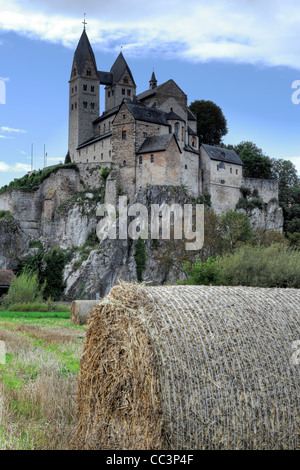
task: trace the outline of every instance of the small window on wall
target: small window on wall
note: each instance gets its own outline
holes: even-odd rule
[[[188,168],[186,164],[185,167],[186,170]]]
[[[125,167],[127,163],[125,159],[123,162],[123,166]]]
[[[103,153],[101,153],[101,160],[103,160]]]
[[[87,109],[85,108],[87,108],[87,103],[85,100],[83,103],[83,108]]]
[[[139,156],[139,164],[142,164],[143,162],[143,157],[141,156]]]
[[[154,156],[152,153],[150,157],[150,162],[153,163],[154,163]]]
[[[130,96],[131,96],[131,90],[127,90],[127,95]]]
[[[230,172],[232,175],[232,168],[230,168]]]
[[[111,94],[109,90],[108,92],[108,98],[110,98],[110,94]]]
[[[122,95],[125,95],[125,88],[122,88]]]
[[[91,92],[94,92],[94,86],[91,86]]]
[[[87,71],[87,76],[91,76],[91,71],[89,68]]]
[[[87,85],[83,85],[83,90],[86,91],[87,91]]]
[[[236,169],[236,175],[238,175],[238,169]]]
[[[124,83],[128,83],[128,77],[124,77]]]
[[[122,140],[126,140],[126,128],[123,127],[122,130]]]
[[[226,167],[224,163],[222,162],[218,165],[220,169],[225,169]]]
[[[94,109],[95,107],[95,103],[91,103],[91,109],[95,110]]]
[[[72,103],[71,108],[72,111],[74,109],[74,105]]]

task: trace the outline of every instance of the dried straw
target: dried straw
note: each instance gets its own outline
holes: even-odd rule
[[[299,425],[300,397],[300,366],[292,362],[293,342],[300,339],[300,291],[295,289],[270,289],[235,287],[179,286],[147,287],[119,282],[95,308],[89,317],[78,382],[77,411],[78,423],[73,446],[84,449],[296,449],[300,447]]]
[[[99,299],[98,301],[94,300],[76,300],[72,302],[70,311],[70,315],[71,323],[75,325],[84,325],[87,323],[87,319],[90,313],[93,309],[99,302]]]

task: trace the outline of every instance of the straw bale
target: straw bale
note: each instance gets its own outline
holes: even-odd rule
[[[99,302],[99,300],[76,300],[72,302],[70,311],[70,315],[71,323],[75,325],[86,325],[88,316],[93,309]]]
[[[171,286],[153,287],[119,282],[95,308],[89,317],[78,382],[77,405],[77,427],[74,439],[74,447],[82,449],[184,449],[296,449],[300,447],[299,425],[300,409],[300,365],[293,361],[293,343],[300,339],[300,290],[233,287],[193,286]]]

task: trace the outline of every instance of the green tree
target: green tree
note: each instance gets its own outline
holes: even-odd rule
[[[218,265],[219,259],[208,258],[204,263],[198,258],[194,264],[188,262],[183,265],[183,269],[187,277],[187,281],[179,282],[179,284],[192,285],[220,285],[222,281],[221,280],[221,269]]]
[[[44,299],[51,298],[56,301],[61,298],[64,288],[63,273],[66,261],[66,257],[64,253],[61,249],[54,248],[51,253],[49,253],[44,257],[45,267],[43,271],[43,277],[46,282],[46,286],[44,292]]]
[[[283,210],[285,224],[284,225],[285,231],[291,233],[300,232],[300,179],[297,173],[297,171],[293,163],[288,160],[278,159],[272,159],[272,167],[273,177],[278,181],[279,189],[279,203]]]
[[[253,235],[252,229],[248,218],[245,213],[241,212],[237,212],[230,210],[221,216],[221,224],[220,222],[221,229],[224,239],[228,251],[233,251],[237,247],[245,243],[251,242]]]
[[[243,175],[246,177],[254,178],[269,179],[273,177],[272,168],[272,160],[267,156],[263,152],[256,144],[250,141],[243,141],[235,146],[229,145],[226,147],[235,150],[243,162],[244,165],[243,170]]]
[[[197,133],[199,137],[200,143],[211,145],[220,145],[221,143],[222,137],[228,133],[227,122],[221,108],[211,101],[201,100],[196,100],[190,104],[190,109],[197,119]]]

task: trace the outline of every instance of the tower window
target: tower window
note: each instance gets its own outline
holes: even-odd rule
[[[101,153],[101,160],[103,160],[103,153]]]
[[[126,166],[127,163],[125,159],[123,162],[123,166]]]
[[[139,164],[142,164],[143,162],[143,157],[141,156],[139,156]]]
[[[83,85],[83,90],[86,91],[87,91],[87,85]]]
[[[177,121],[175,124],[175,130],[174,128],[175,132],[174,132],[177,139],[178,139],[178,136],[179,124]]]
[[[154,156],[152,153],[150,157],[150,162],[153,163],[154,163]]]
[[[91,107],[91,109],[94,109],[95,107],[95,103],[91,102],[93,103],[90,103]]]
[[[75,102],[75,109],[77,109],[77,102]]]
[[[91,71],[89,68],[87,71],[87,76],[91,76]]]
[[[94,86],[91,86],[91,92],[94,92]]]
[[[74,107],[74,106],[72,103],[71,108],[72,111]]]
[[[122,130],[122,140],[126,140],[126,130]]]
[[[86,108],[87,108],[87,103],[85,100],[83,103],[83,107]]]
[[[111,150],[109,150],[109,157],[111,157]]]
[[[128,83],[128,78],[127,75],[124,79],[124,83]]]
[[[108,98],[109,98],[111,93],[110,92],[109,90],[108,92]]]
[[[77,75],[76,74],[76,68],[74,68],[73,71],[73,76]]]
[[[127,90],[127,95],[130,96],[131,94],[131,90]]]
[[[122,88],[122,95],[125,95],[125,88]]]
[[[75,92],[77,92],[77,86],[75,86]]]
[[[74,88],[72,86],[72,93],[74,93]]]

